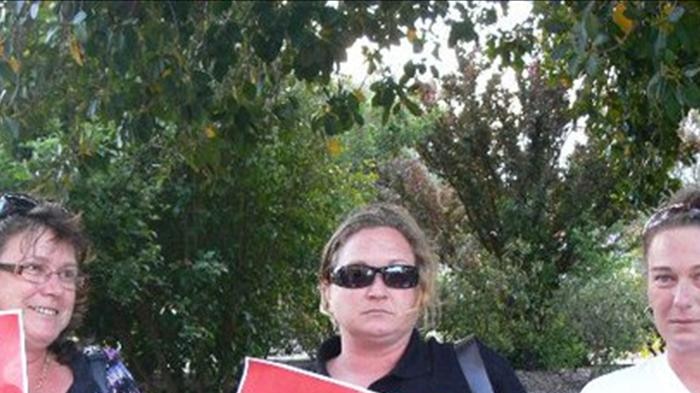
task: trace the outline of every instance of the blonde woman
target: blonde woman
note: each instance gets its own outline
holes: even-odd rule
[[[436,261],[425,235],[408,212],[398,206],[386,204],[373,204],[352,212],[338,228],[326,245],[321,260],[319,279],[322,311],[332,319],[339,333],[324,342],[318,352],[316,372],[381,393],[479,393],[486,390],[474,387],[472,381],[468,382],[460,366],[454,346],[449,343],[440,343],[434,339],[424,340],[414,326],[431,298],[436,278]],[[478,344],[478,351],[493,393],[524,393],[525,391],[507,361],[485,346]]]

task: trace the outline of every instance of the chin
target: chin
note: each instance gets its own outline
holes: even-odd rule
[[[700,335],[696,334],[691,337],[688,336],[684,337],[676,337],[666,341],[667,345],[667,352],[674,352],[678,354],[688,354],[695,353],[700,355]]]

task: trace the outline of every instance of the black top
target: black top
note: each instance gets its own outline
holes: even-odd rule
[[[399,360],[396,366],[390,373],[371,384],[367,389],[382,393],[471,393],[469,386],[460,368],[453,345],[448,343],[441,343],[432,338],[426,341],[421,338],[417,330],[414,330],[406,350]],[[483,344],[479,344],[480,351],[487,373],[493,387],[494,393],[525,393],[525,390],[512,369],[508,361]],[[327,361],[339,355],[341,351],[341,342],[339,336],[334,336],[323,343],[319,349],[315,371],[320,374],[329,376],[326,366]]]
[[[90,364],[87,356],[81,352],[77,351],[72,357],[70,361],[69,366],[73,374],[73,383],[67,392],[68,393],[92,393],[99,392],[99,388],[93,379],[90,368]]]

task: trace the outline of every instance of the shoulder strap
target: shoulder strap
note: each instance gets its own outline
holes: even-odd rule
[[[99,388],[99,393],[108,393],[110,392],[107,386],[107,377],[106,373],[107,367],[107,357],[100,349],[93,347],[88,347],[84,353],[87,356],[90,369],[90,374]]]
[[[477,340],[473,336],[466,339],[455,344],[456,355],[464,376],[468,383],[473,393],[493,393],[493,389],[487,374],[482,358],[480,354]]]

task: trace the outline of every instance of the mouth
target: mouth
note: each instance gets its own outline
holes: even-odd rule
[[[393,314],[390,311],[382,309],[371,309],[362,312],[363,315],[384,314],[389,315]]]
[[[682,325],[686,325],[700,323],[700,320],[698,319],[673,319],[669,321],[671,324]]]
[[[39,314],[46,316],[52,317],[58,315],[58,310],[53,308],[41,306],[29,306],[29,309],[38,313]]]

